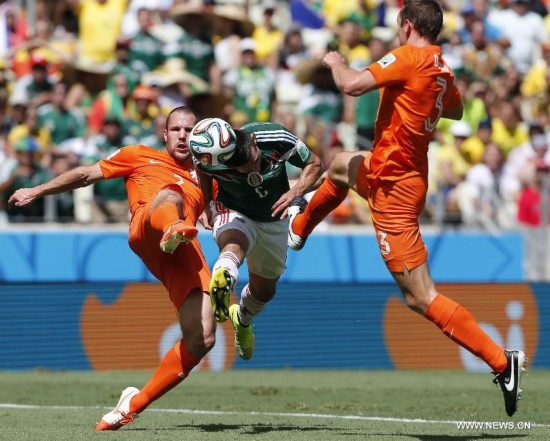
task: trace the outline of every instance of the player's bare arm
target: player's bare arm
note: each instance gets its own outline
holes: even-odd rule
[[[442,114],[442,117],[454,120],[460,120],[462,117],[464,108],[462,103],[458,106],[457,106],[450,108],[445,109]]]
[[[332,51],[326,54],[323,59],[323,64],[331,70],[335,83],[339,90],[347,95],[354,96],[359,96],[377,88],[377,84],[375,79],[370,70],[357,71],[348,67],[343,57],[337,52]]]
[[[20,207],[27,205],[37,199],[48,195],[57,194],[73,190],[81,187],[85,187],[104,179],[103,173],[98,163],[91,165],[81,166],[68,171],[45,183],[32,188],[22,188],[16,191],[10,198],[8,202],[9,206],[14,205]]]
[[[199,221],[203,226],[204,228],[209,230],[212,229],[212,211],[209,204],[213,201],[213,178],[203,172],[197,167],[196,170],[204,200],[205,206],[204,212],[199,216]]]
[[[289,191],[282,195],[272,207],[272,217],[275,217],[281,213],[280,219],[284,219],[287,215],[287,211],[291,201],[294,197],[303,195],[315,189],[323,173],[324,169],[321,159],[317,155],[312,155],[310,161],[303,169],[298,179],[295,184]]]

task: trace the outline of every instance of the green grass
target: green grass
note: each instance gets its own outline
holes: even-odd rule
[[[125,440],[237,440],[241,441],[272,440],[410,440],[437,441],[550,439],[550,398],[548,391],[550,371],[532,370],[523,382],[524,398],[517,413],[511,420],[505,413],[501,391],[491,384],[491,375],[444,371],[362,371],[243,370],[218,373],[200,372],[192,375],[183,383],[156,402],[134,423],[116,432],[94,433],[93,429],[96,421],[116,404],[121,390],[128,385],[142,386],[150,373],[138,372],[0,372],[0,440],[20,441],[24,440],[69,441],[94,439]],[[532,424],[531,430],[505,429],[458,430],[455,421],[528,422]],[[33,409],[6,407],[4,403],[41,406]],[[422,419],[427,421],[410,422],[401,420]]]

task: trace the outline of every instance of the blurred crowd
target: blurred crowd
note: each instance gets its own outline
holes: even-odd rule
[[[161,149],[167,112],[177,105],[187,104],[201,117],[221,117],[238,127],[250,121],[276,121],[293,131],[328,164],[337,152],[372,149],[379,93],[375,91],[357,98],[341,95],[321,60],[326,51],[338,50],[353,68],[361,70],[398,45],[395,29],[400,0],[243,0],[209,1],[187,0],[0,0],[0,222],[127,222],[128,212],[124,183],[116,179],[102,182],[92,187],[38,201],[25,208],[8,208],[6,202],[17,188],[37,185],[71,168],[106,157],[124,145],[138,143]],[[430,189],[422,222],[472,226],[493,229],[513,229],[521,225],[537,226],[549,216],[542,210],[547,207],[550,160],[548,132],[550,128],[550,20],[548,0],[443,0],[445,27],[439,41],[446,61],[453,69],[466,106],[463,121],[441,120],[430,145]],[[331,216],[330,223],[370,223],[368,204],[352,194]]]

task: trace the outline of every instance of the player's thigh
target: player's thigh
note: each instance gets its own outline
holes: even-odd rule
[[[240,258],[244,258],[248,251],[253,248],[256,241],[256,227],[254,222],[247,217],[236,211],[229,209],[217,202],[211,205],[213,216],[212,218],[213,222],[213,236],[220,249],[223,249],[226,244],[232,242],[237,243],[240,247],[243,254]]]
[[[362,151],[358,152],[341,152],[336,155],[330,165],[328,172],[328,176],[332,181],[338,185],[356,189],[355,188],[357,173],[362,163],[364,163],[366,157],[372,154],[369,152]]]
[[[256,223],[256,228],[257,238],[255,244],[249,251],[247,258],[248,267],[250,272],[267,279],[275,279],[281,276],[286,269],[288,225],[288,218],[270,222]]]
[[[424,208],[427,188],[425,181],[420,178],[409,178],[402,181],[384,183],[376,186],[372,185],[368,192],[368,199],[371,209],[371,214],[376,232],[381,254],[388,268],[392,273],[409,271],[425,262],[427,258],[427,251],[421,235],[418,219]]]

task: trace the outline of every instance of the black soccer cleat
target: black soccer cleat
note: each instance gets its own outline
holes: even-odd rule
[[[521,376],[525,371],[525,365],[528,360],[525,356],[524,352],[520,350],[504,350],[508,361],[507,366],[501,373],[497,373],[492,383],[499,384],[504,395],[505,407],[506,412],[510,417],[516,412],[517,408],[518,402],[522,397],[521,395],[522,391],[520,388]]]
[[[306,199],[301,196],[295,196],[291,201],[287,212],[289,219],[289,228],[288,235],[287,246],[293,250],[298,251],[304,247],[307,237],[304,238],[294,233],[292,227],[293,222],[297,215],[304,212],[307,205]]]

